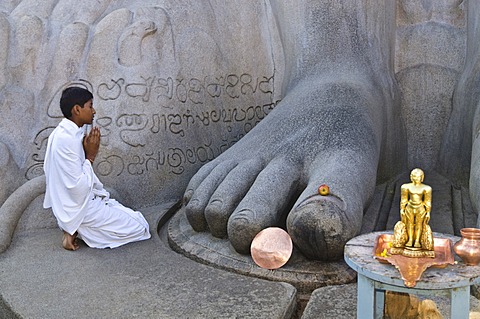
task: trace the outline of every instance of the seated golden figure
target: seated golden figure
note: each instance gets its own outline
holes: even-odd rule
[[[431,187],[422,183],[424,179],[424,173],[421,169],[415,168],[410,175],[411,183],[403,184],[401,188],[400,213],[401,220],[397,222],[394,228],[394,237],[393,246],[389,252],[393,254],[400,254],[410,257],[435,257],[433,235],[429,224],[431,207],[432,193]]]

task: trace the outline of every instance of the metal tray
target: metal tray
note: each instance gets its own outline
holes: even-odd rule
[[[399,270],[406,287],[414,287],[416,283],[420,278],[424,271],[429,267],[444,268],[449,264],[454,264],[454,256],[452,248],[452,241],[449,239],[434,237],[434,248],[435,256],[434,258],[422,257],[417,258],[411,257],[407,257],[400,255],[391,255],[389,252],[393,242],[393,234],[382,234],[376,237],[373,253],[374,257],[381,263],[389,263],[395,266]],[[386,250],[386,256],[381,255]]]

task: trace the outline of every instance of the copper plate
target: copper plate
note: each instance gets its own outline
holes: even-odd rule
[[[282,267],[288,261],[291,256],[293,248],[292,240],[287,232],[280,228],[276,227],[269,227],[259,232],[252,241],[251,248],[251,254],[254,261],[260,267],[267,269],[276,269]]]
[[[389,255],[389,250],[393,241],[393,235],[389,234],[382,234],[376,237],[373,254],[375,258],[382,263],[389,263],[395,266],[399,270],[406,287],[414,287],[425,270],[429,267],[443,268],[450,264],[454,264],[454,256],[452,252],[452,243],[450,239],[438,238],[434,237],[434,244],[435,258],[422,257],[420,258],[407,257],[400,255]],[[388,256],[382,256],[382,254],[386,250]]]

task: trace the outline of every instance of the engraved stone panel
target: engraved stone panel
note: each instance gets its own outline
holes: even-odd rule
[[[59,108],[59,98],[63,89],[72,85],[82,86],[93,92],[96,112],[94,125],[100,126],[102,135],[101,146],[94,168],[104,184],[118,191],[124,203],[136,207],[155,204],[167,199],[180,198],[188,181],[200,166],[216,157],[240,139],[270,112],[281,98],[282,76],[274,65],[282,59],[279,48],[269,42],[276,31],[270,9],[260,2],[242,7],[221,3],[212,6],[196,1],[166,4],[162,1],[133,2],[113,1],[85,1],[72,6],[73,1],[46,2],[41,5],[25,1],[8,1],[0,5],[0,41],[6,45],[0,46],[0,112],[1,118],[0,139],[6,146],[19,169],[23,182],[43,173],[42,165],[48,136],[63,117]]]

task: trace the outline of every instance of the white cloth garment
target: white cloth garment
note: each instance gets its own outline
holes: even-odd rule
[[[44,169],[46,177],[46,190],[43,208],[51,208],[61,229],[72,235],[77,231],[79,236],[89,247],[100,248],[114,248],[131,242],[143,240],[150,238],[149,225],[141,213],[125,207],[113,199],[109,198],[110,194],[106,191],[94,172],[89,160],[86,160],[82,142],[84,135],[83,129],[78,127],[73,121],[64,118],[50,135],[48,140],[44,163]]]

